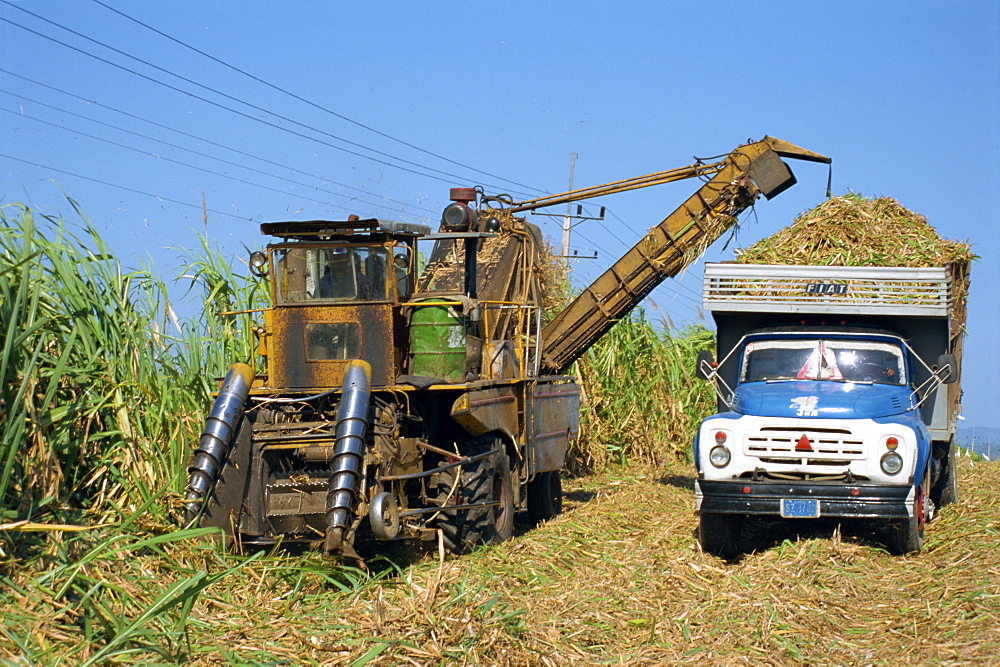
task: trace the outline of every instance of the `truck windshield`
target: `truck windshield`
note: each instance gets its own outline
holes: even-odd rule
[[[276,294],[279,303],[297,303],[321,301],[359,301],[384,300],[389,298],[388,290],[391,275],[395,281],[394,271],[390,271],[389,248],[340,245],[328,247],[301,247],[279,248],[274,251]]]
[[[753,382],[773,380],[824,380],[848,382],[863,382],[896,385],[906,385],[905,368],[902,349],[893,343],[862,340],[783,339],[777,340],[751,341],[745,345],[740,376],[740,382]]]

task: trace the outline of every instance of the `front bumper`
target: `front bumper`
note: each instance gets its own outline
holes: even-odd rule
[[[713,481],[709,480],[695,480],[696,510],[703,513],[739,514],[781,516],[782,499],[798,500],[805,499],[818,500],[819,516],[888,519],[904,519],[912,516],[915,491],[912,485],[891,486],[878,484],[809,483],[741,480]]]

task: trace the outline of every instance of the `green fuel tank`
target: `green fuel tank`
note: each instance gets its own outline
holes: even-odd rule
[[[456,302],[438,300],[431,300],[414,306],[410,320],[410,359],[409,374],[431,377],[454,381],[463,381],[466,375],[466,342],[465,319],[456,308]]]

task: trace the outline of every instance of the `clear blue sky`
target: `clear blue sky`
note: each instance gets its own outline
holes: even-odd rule
[[[518,196],[566,190],[570,153],[578,153],[575,184],[582,187],[689,164],[694,156],[713,156],[768,133],[834,158],[833,191],[892,196],[929,219],[943,237],[970,241],[981,260],[974,265],[964,372],[966,426],[994,426],[998,390],[1000,137],[1000,5],[994,1],[934,2],[444,2],[430,3],[223,1],[128,2],[117,0],[1,0],[0,10],[0,203],[25,202],[45,213],[74,216],[62,192],[77,200],[120,255],[135,263],[149,256],[165,276],[180,262],[171,246],[197,247],[204,193],[210,241],[233,258],[261,245],[259,221],[340,218],[352,213],[436,224],[450,186],[477,185]],[[574,230],[573,249],[600,257],[575,263],[578,281],[597,275],[696,188],[683,182],[606,198],[607,221],[583,223]],[[799,185],[746,215],[735,243],[709,251],[708,260],[729,259],[734,245],[749,246],[824,199],[826,166],[793,162]],[[646,310],[679,325],[698,318],[700,262],[679,281],[670,281],[653,294]],[[551,238],[558,240],[557,223],[537,218]]]

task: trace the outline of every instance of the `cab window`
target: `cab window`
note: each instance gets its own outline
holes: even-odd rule
[[[897,345],[878,341],[830,339],[826,340],[788,340],[754,341],[746,344],[741,370],[741,382],[784,380],[822,380],[900,385],[906,385],[904,357],[901,348]]]
[[[292,303],[354,301],[379,301],[388,299],[389,282],[392,275],[387,247],[341,246],[324,247],[300,247],[280,248],[275,251],[275,272],[277,302],[285,304]]]

